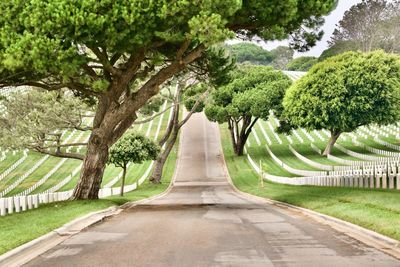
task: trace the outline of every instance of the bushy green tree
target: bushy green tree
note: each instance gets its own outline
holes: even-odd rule
[[[348,52],[330,58],[313,66],[307,74],[295,83],[286,93],[283,103],[284,108],[283,115],[284,120],[292,127],[303,127],[309,130],[327,129],[332,133],[323,155],[328,155],[340,135],[345,132],[351,132],[364,125],[375,124],[387,124],[395,122],[400,118],[400,57],[392,54],[387,54],[381,51],[367,53],[355,52]]]
[[[91,126],[85,118],[90,117],[93,112],[89,112],[90,108],[81,100],[65,90],[59,91],[30,90],[26,91],[17,91],[12,93],[6,98],[0,101],[0,105],[5,109],[0,115],[0,147],[16,149],[28,149],[58,157],[71,158],[83,160],[85,155],[71,151],[72,148],[87,145],[83,142],[69,142],[65,143],[65,136],[64,131],[73,130],[77,130],[86,131],[91,130]]]
[[[261,66],[242,66],[237,70],[232,72],[232,81],[228,84],[219,88],[212,93],[211,99],[206,106],[205,113],[209,120],[220,123],[227,123],[231,134],[233,148],[236,155],[242,155],[244,147],[253,127],[258,119],[268,119],[271,111],[281,112],[282,107],[281,103],[286,89],[291,85],[291,80],[280,71],[276,70],[271,67]]]
[[[131,132],[126,134],[120,139],[110,148],[109,155],[109,163],[114,165],[123,169],[123,172],[121,180],[121,196],[123,196],[124,190],[125,180],[127,168],[129,163],[141,164],[145,161],[150,160],[155,160],[160,152],[160,148],[155,142],[144,136],[136,133]]]
[[[334,6],[335,0],[274,1],[204,0],[189,1],[185,0],[170,1],[162,0],[84,0],[80,1],[60,0],[10,0],[0,2],[0,87],[7,86],[27,85],[39,87],[49,90],[68,88],[80,95],[97,99],[96,112],[81,175],[73,194],[73,199],[92,199],[97,197],[108,156],[108,150],[136,120],[138,110],[143,107],[150,98],[159,93],[160,87],[167,81],[189,67],[196,65],[210,46],[235,36],[241,38],[250,39],[256,36],[265,40],[283,39],[289,36],[296,36],[292,41],[298,49],[307,49],[314,44],[312,36],[320,38],[321,17],[329,12]]]
[[[318,62],[318,59],[315,57],[302,56],[294,59],[287,64],[286,69],[292,71],[308,71],[312,66]]]

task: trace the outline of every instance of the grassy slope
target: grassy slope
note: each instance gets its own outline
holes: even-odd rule
[[[360,189],[353,188],[325,187],[301,186],[291,186],[266,182],[263,189],[258,186],[258,177],[248,163],[245,157],[234,157],[232,151],[228,134],[225,128],[222,127],[221,133],[224,152],[230,175],[235,185],[242,191],[255,195],[288,203],[313,210],[354,223],[361,226],[391,237],[400,241],[400,193],[396,191],[391,191]]]
[[[125,194],[123,197],[115,196],[105,199],[93,201],[76,201],[60,202],[41,205],[38,209],[32,210],[17,214],[8,215],[4,217],[0,217],[0,255],[18,246],[30,241],[55,229],[72,220],[88,213],[106,208],[115,205],[120,205],[129,201],[134,201],[150,197],[165,191],[171,180],[175,167],[177,148],[175,148],[171,154],[165,166],[163,180],[162,184],[154,185],[146,181],[135,191]]]

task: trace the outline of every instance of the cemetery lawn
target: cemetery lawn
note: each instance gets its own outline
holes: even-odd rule
[[[376,190],[353,188],[302,186],[295,186],[280,184],[264,181],[264,188],[259,187],[259,177],[252,169],[245,156],[238,157],[234,156],[230,139],[229,133],[225,127],[221,127],[221,137],[225,158],[230,175],[236,187],[240,190],[247,193],[291,204],[312,210],[344,220],[374,231],[398,240],[400,240],[400,192],[393,190]]]
[[[113,206],[121,205],[127,202],[139,200],[159,194],[166,190],[170,183],[174,172],[177,152],[177,145],[170,155],[166,163],[164,171],[163,179],[161,184],[153,185],[146,180],[138,189],[120,196],[113,196],[105,199],[93,200],[70,201],[58,202],[47,204],[41,204],[39,208],[0,217],[0,255],[12,249],[32,240],[50,232],[75,219],[91,212],[98,211]]]

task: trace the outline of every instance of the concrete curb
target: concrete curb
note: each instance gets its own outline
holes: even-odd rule
[[[9,267],[20,266],[27,263],[36,257],[42,254],[71,237],[79,233],[83,230],[105,219],[119,214],[124,210],[146,203],[164,196],[170,192],[171,190],[177,175],[177,169],[178,163],[181,159],[181,146],[182,138],[179,138],[178,153],[174,173],[168,188],[164,192],[149,198],[126,203],[118,207],[116,206],[99,211],[90,213],[76,219],[44,235],[24,244],[5,253],[0,256],[0,267],[5,266]]]
[[[400,242],[396,240],[373,231],[351,223],[337,218],[304,208],[278,201],[257,196],[241,191],[234,185],[229,173],[226,163],[221,143],[220,148],[226,174],[229,183],[236,193],[246,199],[267,204],[273,205],[284,211],[294,212],[310,218],[322,224],[328,225],[334,229],[351,237],[367,245],[377,249],[395,258],[400,260]],[[220,136],[220,131],[218,127],[218,132]]]

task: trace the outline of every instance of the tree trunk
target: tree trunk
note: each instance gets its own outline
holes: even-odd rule
[[[323,156],[327,156],[327,155],[331,154],[332,149],[334,145],[339,137],[341,133],[336,131],[331,131],[331,136],[327,145],[323,153]]]
[[[165,148],[161,153],[157,159],[155,163],[154,169],[152,174],[150,178],[150,181],[155,184],[157,184],[161,182],[162,174],[165,163],[167,160],[176,142],[178,134],[178,131],[175,130],[171,137],[168,141]]]
[[[119,139],[132,124],[137,117],[134,111],[123,114],[115,115],[119,110],[114,107],[110,108],[100,102],[93,124],[93,130],[88,142],[86,155],[84,159],[83,165],[78,183],[74,190],[72,199],[97,199],[104,172],[108,159],[109,151],[109,147]],[[110,110],[104,111],[107,107]]]
[[[104,141],[105,137],[101,136],[97,137],[96,135],[92,133],[87,148],[87,153],[83,163],[83,165],[78,183],[75,188],[73,194],[72,199],[97,199],[105,167],[108,160],[108,145]]]
[[[245,138],[242,136],[240,136],[238,140],[237,139],[235,154],[238,156],[242,156],[244,152],[244,148],[246,141],[247,140],[242,140]]]
[[[168,128],[171,128],[166,133],[162,139],[163,144],[160,141],[160,145],[164,145],[167,141],[166,146],[157,158],[154,167],[151,177],[148,179],[154,184],[158,184],[161,182],[163,169],[166,161],[177,139],[178,134],[180,129],[179,122],[179,112],[180,106],[178,102],[179,98],[176,99],[173,111],[173,115],[172,119],[169,123]],[[177,93],[178,97],[179,97],[179,92]]]
[[[233,145],[233,149],[236,156],[242,156],[244,153],[244,148],[249,135],[255,123],[258,119],[259,118],[255,118],[252,122],[250,117],[244,116],[242,122],[241,129],[239,129],[239,123],[233,119],[229,120],[228,123],[228,127],[230,131],[232,144]]]
[[[121,184],[121,189],[120,196],[123,196],[124,192],[125,179],[126,175],[126,169],[127,169],[126,165],[124,165],[123,170],[123,172]]]
[[[233,124],[234,123],[230,120],[228,120],[228,128],[230,132],[231,137],[231,141],[234,153],[237,155],[237,150],[236,139],[235,130]]]

